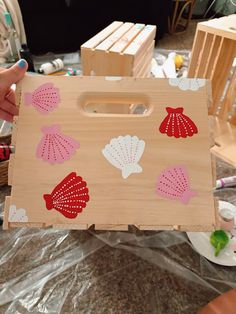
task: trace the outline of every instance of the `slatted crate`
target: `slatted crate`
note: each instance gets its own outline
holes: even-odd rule
[[[83,75],[110,76],[126,76],[147,77],[150,75],[151,63],[155,42],[156,26],[152,25],[137,24],[126,22],[126,23],[115,21],[106,28],[85,43],[81,47],[81,55],[83,71]]]
[[[188,77],[193,78],[206,78],[211,80],[212,86],[212,101],[209,107],[209,113],[212,117],[216,146],[212,148],[212,152],[236,167],[236,109],[235,105],[236,95],[236,70],[231,68],[236,54],[236,14],[229,16],[211,20],[210,21],[198,23],[188,72]]]

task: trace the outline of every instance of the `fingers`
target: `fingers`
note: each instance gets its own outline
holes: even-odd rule
[[[8,90],[10,91],[6,94],[5,98],[1,104],[0,111],[0,119],[2,119],[11,122],[13,121],[13,117],[14,115],[18,115],[19,111],[15,104],[15,95],[13,90]]]
[[[0,107],[0,119],[5,120],[9,122],[13,122],[13,115],[10,114],[10,113],[3,111]]]
[[[17,115],[18,113],[18,108],[14,104],[10,102],[9,102],[6,98],[1,105],[1,110],[8,113],[12,115]]]
[[[28,67],[28,66],[27,62],[23,59],[21,59],[14,65],[10,68],[5,70],[0,73],[0,83],[2,88],[6,87],[6,88],[17,82],[24,77],[24,75]]]
[[[15,104],[15,91],[13,89],[9,89],[9,90],[5,96],[5,100],[6,100],[13,104],[14,106]]]

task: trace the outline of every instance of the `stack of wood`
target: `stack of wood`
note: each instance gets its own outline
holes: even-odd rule
[[[125,76],[146,77],[150,77],[151,63],[155,42],[156,26],[152,25],[137,24],[126,22],[126,23],[115,21],[81,46],[81,54],[83,71],[83,75],[109,76]]]

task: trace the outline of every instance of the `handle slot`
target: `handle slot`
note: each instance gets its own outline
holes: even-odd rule
[[[143,117],[148,115],[151,113],[152,109],[150,105],[149,98],[145,95],[141,94],[123,93],[118,94],[116,93],[100,93],[85,93],[79,98],[78,103],[81,113],[88,116],[93,117],[127,117]]]

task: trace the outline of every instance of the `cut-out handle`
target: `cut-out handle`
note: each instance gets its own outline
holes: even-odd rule
[[[79,99],[79,107],[82,113],[85,115],[97,117],[99,116],[106,117],[115,116],[120,117],[126,116],[131,117],[144,116],[149,115],[151,111],[151,107],[149,104],[149,98],[145,95],[140,94],[140,95],[128,93],[117,94],[115,93],[84,93]]]

